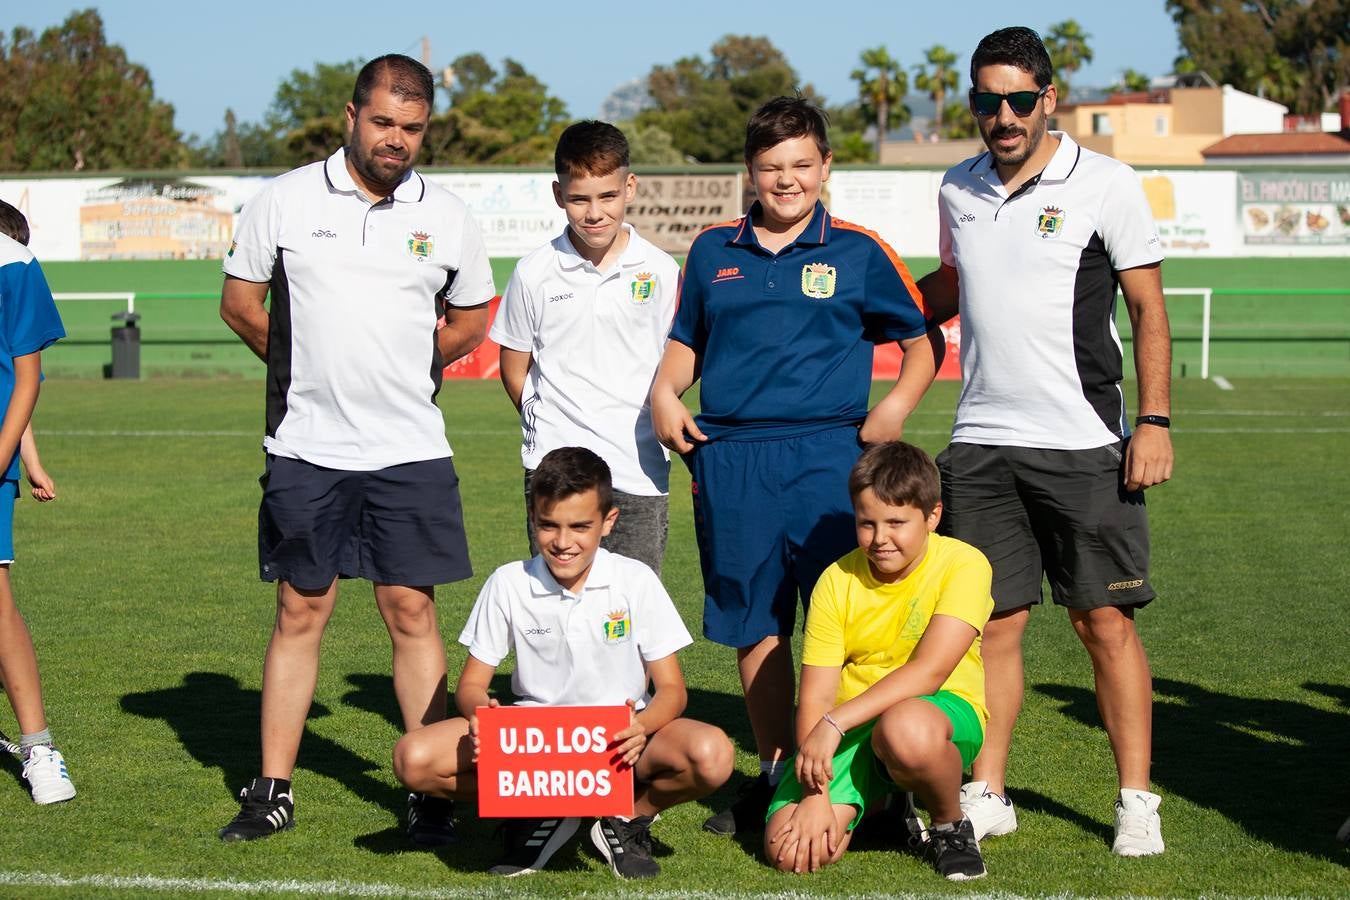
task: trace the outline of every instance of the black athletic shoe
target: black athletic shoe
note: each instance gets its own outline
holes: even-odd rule
[[[252,840],[268,836],[294,827],[294,803],[289,781],[260,777],[255,779],[240,792],[241,809],[234,819],[218,833],[221,840],[226,841]]]
[[[767,773],[761,773],[758,777],[741,785],[738,798],[729,808],[708,818],[703,825],[704,830],[720,835],[734,835],[738,833],[763,831],[768,808],[777,787],[770,785]]]
[[[453,820],[454,804],[451,800],[420,793],[409,793],[407,803],[406,835],[414,844],[431,847],[448,845],[458,842]]]
[[[986,871],[973,827],[969,820],[964,818],[950,828],[929,828],[929,841],[926,854],[937,872],[946,879],[959,881],[976,879],[986,876]]]
[[[578,817],[544,819],[507,819],[503,824],[505,855],[502,861],[488,869],[489,873],[509,877],[533,873],[543,869],[555,853],[564,846],[577,831],[581,822]]]
[[[622,878],[633,879],[654,877],[660,873],[660,865],[653,859],[650,828],[654,820],[651,816],[638,816],[626,822],[618,817],[604,817],[597,820],[590,831],[592,843],[606,860],[615,874]]]

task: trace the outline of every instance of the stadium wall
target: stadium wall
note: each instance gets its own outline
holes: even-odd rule
[[[0,196],[29,216],[34,254],[48,261],[119,259],[221,259],[228,248],[238,210],[273,176],[162,173],[76,177],[0,177]],[[1350,172],[1343,170],[1168,170],[1141,170],[1139,174],[1170,256],[1258,257],[1265,256],[1343,256],[1350,251]],[[944,172],[937,169],[836,168],[827,186],[826,200],[834,214],[875,230],[905,257],[937,256],[937,192]],[[473,211],[493,257],[512,258],[525,254],[559,232],[564,220],[551,195],[552,173],[485,171],[427,172],[427,177],[461,196]],[[705,170],[641,175],[639,197],[629,216],[639,229],[671,253],[682,254],[702,227],[740,216],[748,199],[744,175],[724,167]]]

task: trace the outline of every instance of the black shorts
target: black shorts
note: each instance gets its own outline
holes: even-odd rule
[[[337,577],[358,577],[382,584],[423,587],[465,579],[472,575],[464,529],[457,475],[450,457],[404,464],[373,471],[332,470],[295,459],[269,455],[260,482],[264,490],[259,512],[259,557],[261,578],[266,581],[283,580],[302,590],[323,590]]]
[[[1123,488],[1122,443],[1084,450],[1059,450],[953,443],[936,458],[942,481],[943,514],[938,532],[963,540],[984,552],[993,568],[993,593],[996,614],[1041,602],[1043,574],[1056,604],[1079,609],[1144,605],[1156,596],[1148,581],[1149,545],[1147,516],[1143,491],[1129,492]]]

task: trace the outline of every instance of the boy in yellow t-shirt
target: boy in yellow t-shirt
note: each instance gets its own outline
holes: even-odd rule
[[[764,853],[780,871],[807,872],[840,860],[863,813],[897,787],[915,794],[933,818],[925,851],[939,873],[952,881],[983,877],[985,870],[976,838],[959,805],[962,772],[980,751],[987,717],[979,639],[993,608],[990,565],[979,551],[963,542],[933,534],[941,516],[939,473],[929,455],[903,441],[868,447],[852,469],[849,481],[859,547],[826,570],[813,591],[806,623],[796,734],[799,750],[769,808]]]

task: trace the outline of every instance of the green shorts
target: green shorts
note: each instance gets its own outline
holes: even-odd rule
[[[873,720],[846,732],[833,758],[833,777],[829,790],[831,803],[853,805],[858,810],[848,826],[849,832],[860,822],[867,808],[874,805],[886,795],[898,789],[883,765],[876,759],[870,739],[877,720]],[[948,690],[917,698],[934,704],[948,717],[953,727],[952,741],[961,755],[963,766],[968,767],[978,754],[982,745],[984,732],[977,714],[968,701]],[[795,756],[788,761],[786,773],[777,788],[767,813],[766,819],[785,806],[802,801],[803,789],[795,775]]]

